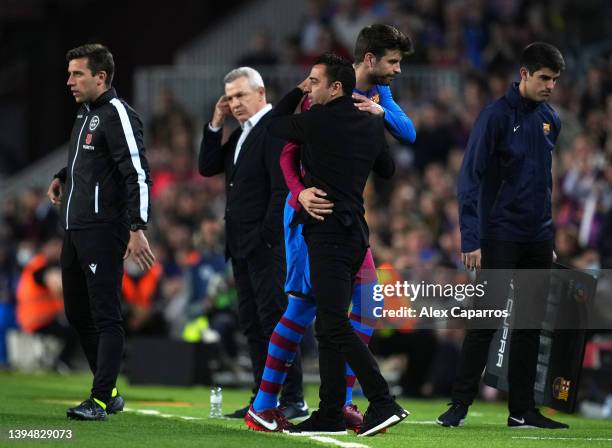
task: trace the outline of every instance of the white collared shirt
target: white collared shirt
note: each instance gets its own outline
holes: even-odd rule
[[[239,155],[242,146],[247,137],[250,132],[257,124],[264,115],[272,109],[272,104],[268,104],[255,114],[242,124],[241,123],[242,132],[237,143],[234,155],[234,164],[235,164]],[[210,130],[214,132],[218,132],[221,128],[214,128],[210,123],[209,126]]]

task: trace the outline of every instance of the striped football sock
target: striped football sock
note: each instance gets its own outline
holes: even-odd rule
[[[253,407],[256,412],[277,407],[278,397],[281,388],[284,382],[289,368],[294,360],[305,331],[315,318],[316,307],[313,301],[299,298],[290,295],[286,311],[273,331],[269,344],[267,358],[258,393],[253,403]]]

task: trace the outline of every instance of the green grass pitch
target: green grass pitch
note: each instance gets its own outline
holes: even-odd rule
[[[91,377],[86,375],[63,376],[45,373],[31,374],[0,372],[0,446],[44,446],[53,445],[87,447],[192,447],[204,448],[219,447],[264,448],[303,446],[342,446],[346,448],[381,447],[389,448],[410,447],[454,448],[471,447],[612,447],[612,422],[588,420],[579,417],[557,414],[559,419],[570,424],[571,429],[559,431],[533,430],[511,430],[506,427],[507,410],[503,404],[477,403],[472,407],[464,428],[442,428],[434,424],[434,420],[446,407],[446,401],[427,401],[401,400],[401,404],[412,413],[405,422],[390,429],[388,433],[369,438],[359,438],[352,434],[332,438],[344,445],[334,445],[333,441],[322,442],[303,437],[293,437],[281,434],[265,434],[248,430],[241,420],[208,419],[209,390],[203,387],[186,388],[130,386],[123,381],[119,382],[119,389],[126,400],[127,412],[111,416],[105,422],[80,422],[67,420],[65,416],[66,407],[83,400],[88,394]],[[72,440],[18,440],[9,438],[9,431],[18,429],[72,429]],[[223,394],[223,411],[228,412],[242,406],[248,398],[248,392],[224,389]],[[308,387],[307,400],[311,407],[318,403],[316,387]],[[357,402],[361,409],[365,409],[365,401],[360,398]]]

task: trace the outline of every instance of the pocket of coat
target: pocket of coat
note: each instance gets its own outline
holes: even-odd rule
[[[99,183],[97,182],[95,186],[94,203],[94,210],[95,214],[98,214],[99,210]]]

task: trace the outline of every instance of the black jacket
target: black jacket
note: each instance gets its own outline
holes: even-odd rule
[[[225,223],[226,227],[226,258],[244,259],[255,249],[264,243],[271,247],[280,244],[283,240],[283,210],[287,189],[280,168],[279,157],[285,142],[268,134],[266,127],[271,112],[264,115],[250,132],[242,145],[236,164],[234,164],[234,154],[236,146],[242,132],[241,128],[236,129],[225,144],[221,144],[222,132],[212,132],[206,123],[199,155],[199,171],[204,177],[225,173],[226,195]]]
[[[350,96],[343,96],[324,105],[315,105],[308,111],[295,115],[291,115],[297,106],[302,96],[301,90],[296,88],[284,97],[272,112],[273,116],[269,126],[270,134],[302,144],[302,154],[301,159],[305,169],[304,183],[306,187],[316,187],[325,191],[328,199],[334,203],[333,213],[322,222],[311,219],[303,209],[299,216],[299,221],[305,224],[304,234],[312,233],[327,234],[332,240],[334,234],[358,236],[366,245],[368,240],[368,230],[363,202],[363,192],[371,169],[386,179],[393,175],[395,167],[392,159],[388,152],[384,132],[384,122],[382,118],[357,110]]]
[[[134,110],[122,100],[117,97],[115,90],[111,88],[90,104],[85,104],[79,109],[69,143],[68,165],[55,175],[66,185],[62,199],[62,217],[64,228],[68,230],[84,229],[104,224],[118,224],[143,228],[148,221],[150,210],[150,176],[143,143],[142,122]]]

